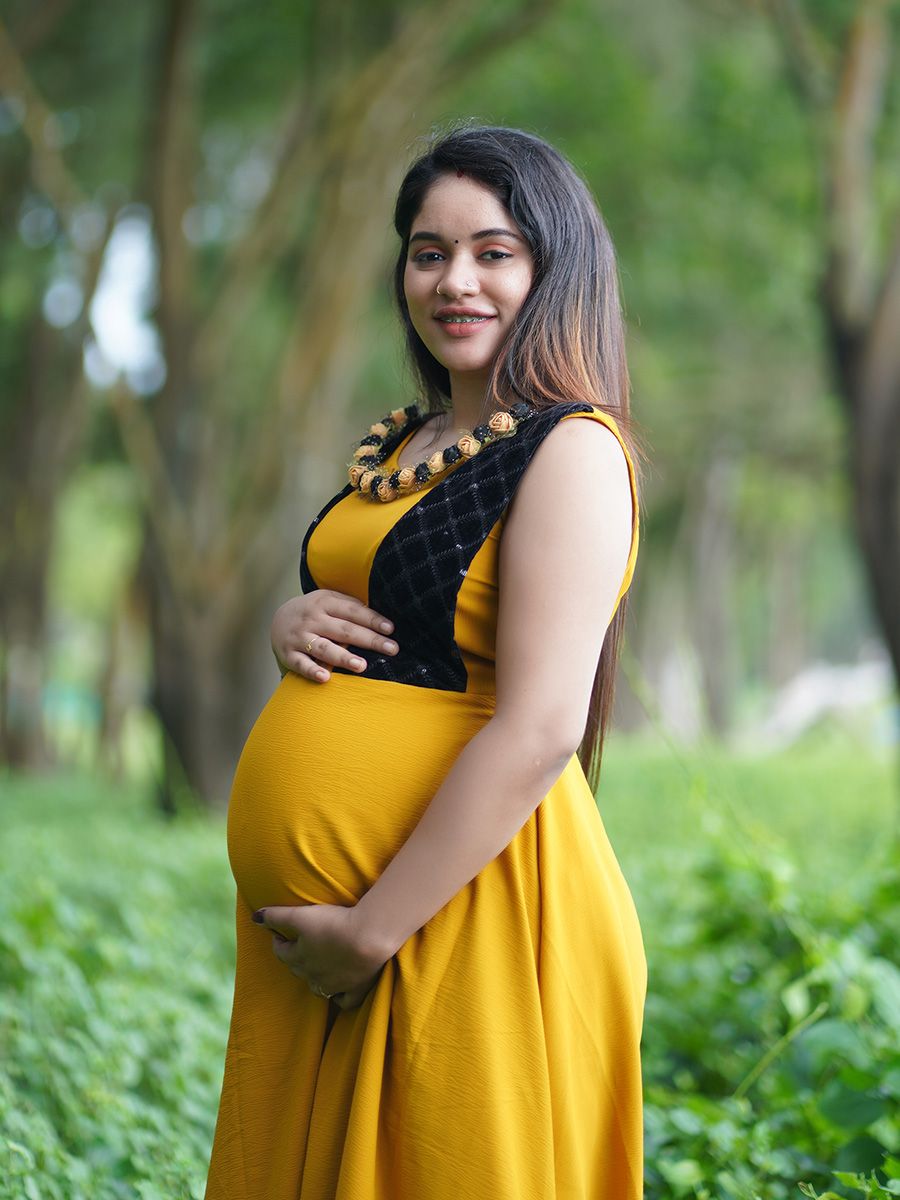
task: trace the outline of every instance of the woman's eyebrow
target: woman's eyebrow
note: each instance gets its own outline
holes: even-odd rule
[[[473,233],[469,236],[473,241],[488,237],[504,236],[520,241],[525,241],[519,235],[508,229],[502,228],[490,228]],[[418,240],[433,241],[439,241],[443,240],[439,234],[426,231],[419,231],[410,236],[410,244]]]

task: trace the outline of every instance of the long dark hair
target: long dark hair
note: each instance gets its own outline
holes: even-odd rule
[[[394,294],[404,328],[410,364],[431,410],[446,413],[451,405],[449,372],[427,349],[412,324],[403,288],[410,231],[430,187],[440,178],[459,171],[489,188],[509,213],[529,243],[533,259],[532,286],[493,365],[486,397],[487,409],[507,408],[523,399],[543,410],[555,404],[586,401],[615,418],[636,464],[642,456],[629,416],[630,384],[625,352],[625,334],[613,243],[590,190],[575,168],[554,148],[537,136],[518,129],[463,123],[447,131],[431,134],[426,151],[411,164],[400,186],[393,221],[401,242],[394,273]],[[617,661],[627,615],[627,592],[607,629],[595,676],[586,727],[577,753],[593,791],[598,787],[604,741],[613,703]]]

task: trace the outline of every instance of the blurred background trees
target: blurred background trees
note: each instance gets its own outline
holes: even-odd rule
[[[635,383],[634,409],[653,459],[645,490],[645,535],[617,716],[622,728],[640,729],[647,704],[675,736],[790,739],[857,691],[889,735],[890,665],[900,674],[900,185],[898,181],[897,6],[882,0],[800,2],[567,0],[423,6],[410,3],[245,6],[230,0],[174,0],[118,6],[96,0],[5,2],[0,27],[0,498],[3,502],[0,753],[15,765],[63,758],[153,770],[169,810],[185,785],[211,804],[223,804],[239,746],[275,680],[267,633],[272,609],[295,590],[298,545],[311,515],[340,485],[349,445],[368,421],[413,398],[390,305],[391,200],[402,173],[432,126],[465,117],[531,129],[562,148],[590,182],[618,245]]]

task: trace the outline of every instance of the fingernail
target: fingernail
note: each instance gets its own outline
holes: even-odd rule
[[[393,627],[393,623],[387,620],[381,621],[380,627],[383,632],[388,632],[392,631]]]
[[[392,641],[386,641],[384,645],[385,650],[392,653],[398,650],[398,644]]]
[[[365,668],[366,664],[365,660],[358,658],[351,658],[351,664],[354,668],[359,669]]]
[[[256,910],[252,915],[252,919],[255,923],[264,924],[265,920],[264,913],[264,909]]]

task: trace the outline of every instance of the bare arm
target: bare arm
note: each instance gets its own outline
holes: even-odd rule
[[[627,464],[614,433],[590,418],[561,421],[541,444],[519,485],[501,537],[499,565],[500,590],[496,655],[497,706],[495,714],[462,751],[407,841],[353,911],[361,940],[389,957],[507,846],[555,782],[582,739],[597,661],[627,564],[631,542],[632,504]]]

